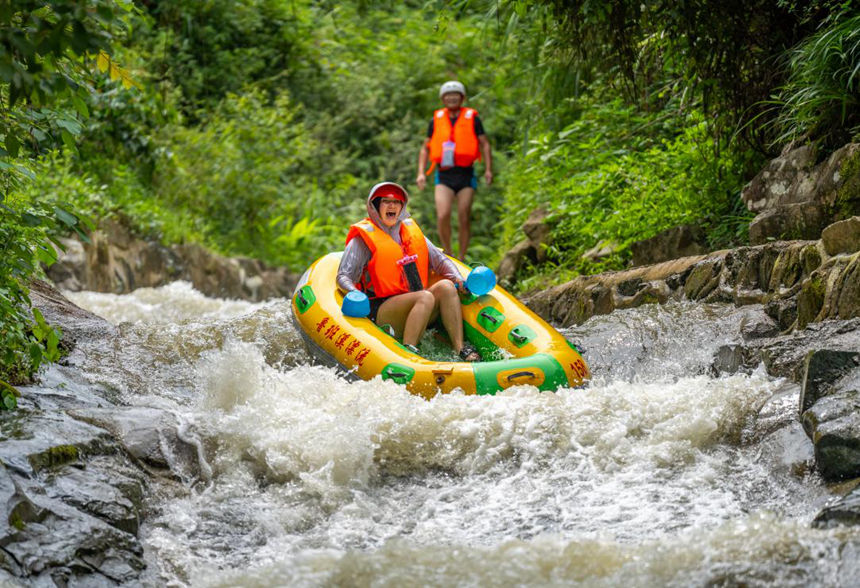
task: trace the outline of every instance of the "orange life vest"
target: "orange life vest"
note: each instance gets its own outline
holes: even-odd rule
[[[430,153],[430,161],[436,164],[440,164],[442,160],[442,146],[444,142],[450,140],[455,143],[454,162],[456,166],[467,167],[472,166],[475,160],[481,159],[478,139],[474,127],[474,120],[478,113],[474,109],[463,107],[452,128],[447,109],[443,108],[435,111],[434,116],[433,134],[428,141]]]
[[[429,269],[429,253],[423,232],[411,217],[403,220],[400,226],[401,245],[397,244],[393,238],[373,223],[370,219],[366,218],[350,227],[346,240],[347,245],[356,235],[361,237],[370,250],[371,258],[357,286],[370,297],[387,297],[411,291],[402,268],[397,262],[406,256],[413,255],[417,256],[416,263],[422,283],[425,287],[428,283]]]

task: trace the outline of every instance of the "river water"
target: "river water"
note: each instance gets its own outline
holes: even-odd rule
[[[714,376],[709,369],[715,349],[738,339],[741,322],[759,309],[685,304],[651,305],[594,318],[563,333],[583,348],[595,377],[587,388],[546,393],[524,385],[493,397],[440,396],[426,402],[391,382],[347,382],[331,369],[310,365],[284,299],[258,304],[205,298],[183,282],[122,296],[69,292],[71,300],[119,325],[118,339],[84,342],[82,369],[88,382],[114,390],[126,404],[164,408],[177,415],[185,438],[200,445],[197,471],[155,485],[142,535],[152,584],[182,586],[850,586],[860,577],[860,529],[815,530],[809,522],[834,496],[812,469],[812,447],[796,420],[798,387],[763,373]]]

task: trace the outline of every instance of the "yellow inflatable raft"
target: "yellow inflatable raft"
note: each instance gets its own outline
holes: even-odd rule
[[[462,301],[465,335],[485,359],[503,356],[508,358],[471,363],[428,360],[410,351],[369,319],[346,317],[341,312],[343,295],[336,286],[336,274],[342,252],[328,254],[312,264],[299,281],[292,302],[293,316],[312,354],[325,365],[338,365],[361,379],[369,380],[377,376],[405,385],[410,392],[428,398],[460,388],[467,394],[492,394],[514,385],[529,384],[544,390],[581,386],[590,377],[589,369],[576,347],[544,321],[499,287],[480,297],[472,296]],[[464,276],[470,271],[468,267],[453,259]]]

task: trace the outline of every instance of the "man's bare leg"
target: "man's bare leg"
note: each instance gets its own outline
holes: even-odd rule
[[[452,189],[442,184],[436,184],[434,193],[437,216],[437,228],[443,249],[446,254],[452,255],[453,251],[451,245],[451,217],[453,202],[455,195]]]
[[[458,219],[459,229],[458,233],[459,239],[459,249],[460,253],[459,258],[461,261],[465,261],[467,251],[470,240],[471,230],[471,209],[475,191],[472,187],[462,189],[456,194],[458,209]]]

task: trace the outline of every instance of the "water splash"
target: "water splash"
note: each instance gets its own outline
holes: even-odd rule
[[[124,323],[118,340],[89,343],[78,366],[91,381],[116,388],[128,404],[170,406],[205,454],[207,484],[155,490],[161,497],[143,529],[148,554],[158,568],[154,581],[201,585],[546,585],[631,586],[711,584],[837,585],[857,556],[858,531],[813,531],[807,524],[830,494],[809,470],[810,444],[791,415],[798,388],[758,373],[716,377],[709,366],[717,346],[738,340],[740,322],[761,309],[683,304],[653,305],[595,318],[564,333],[583,348],[596,376],[588,388],[547,393],[521,386],[489,398],[451,394],[424,401],[389,381],[348,382],[331,370],[309,364],[285,300],[258,305],[212,301],[180,287],[159,291],[164,305],[178,296],[189,303],[167,322]],[[113,317],[151,316],[159,295],[147,297],[80,297],[120,310],[102,310]]]

